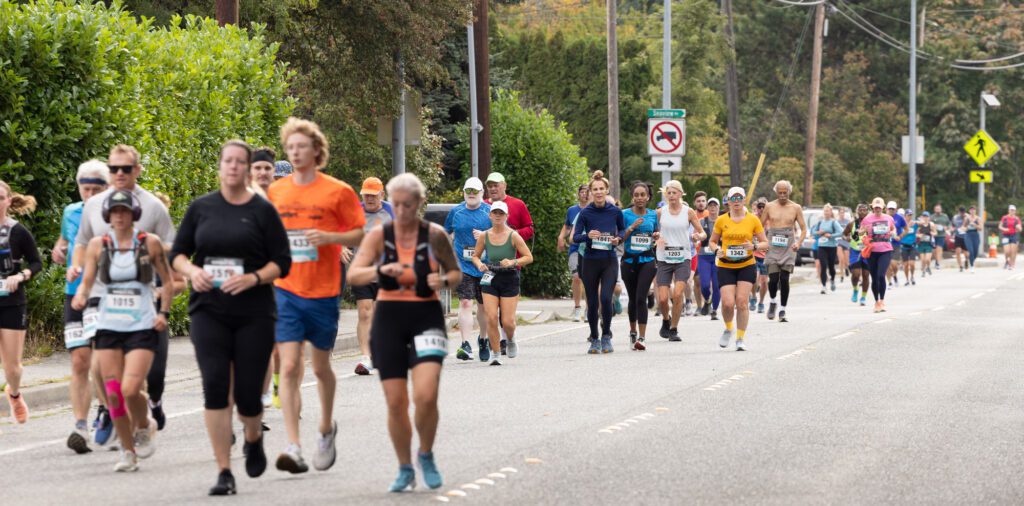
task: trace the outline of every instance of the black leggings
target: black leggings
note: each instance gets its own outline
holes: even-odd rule
[[[835,266],[837,262],[837,247],[818,247],[817,257],[820,263],[820,275],[822,286],[826,286],[826,281],[830,279],[834,282],[836,273]]]
[[[648,308],[646,302],[646,298],[657,271],[655,260],[640,264],[629,264],[624,259],[621,263],[622,277],[628,296],[628,316],[631,323],[637,322],[641,325],[646,325],[648,321]]]
[[[884,252],[872,252],[868,260],[868,268],[871,278],[871,284],[873,296],[876,301],[884,300],[886,289],[886,272],[889,267],[893,253],[891,250]]]
[[[769,281],[768,285],[770,298],[774,299],[781,288],[781,306],[785,307],[788,301],[790,290],[790,273],[783,270],[769,274]]]
[[[618,263],[615,257],[593,259],[584,257],[581,278],[585,288],[586,295],[588,320],[591,331],[591,337],[599,337],[611,334],[611,321],[613,314],[612,299],[615,285],[618,275]],[[598,308],[600,308],[602,334],[598,334]]]
[[[158,339],[158,343],[157,347],[154,351],[154,358],[146,380],[147,384],[147,392],[151,402],[156,403],[160,402],[165,388],[165,379],[168,356],[169,339],[170,337],[169,328],[165,328],[163,331],[157,333]]]
[[[273,350],[275,322],[272,317],[265,315],[231,316],[200,310],[191,314],[191,336],[201,374],[204,394],[204,408],[212,410],[229,408],[229,393],[231,382],[232,365],[234,376],[234,399],[239,415],[254,418],[262,413],[263,407],[261,400],[264,379]]]

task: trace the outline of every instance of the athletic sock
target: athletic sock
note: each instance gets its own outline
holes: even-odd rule
[[[770,300],[770,302],[774,304],[777,303],[777,297],[771,297]]]
[[[733,329],[734,324],[732,321],[728,321],[724,323],[727,331],[732,331]]]
[[[280,385],[279,384],[279,373],[273,373],[273,384],[276,386]]]
[[[780,306],[780,310],[783,311],[787,310],[786,309],[786,306]]]
[[[738,329],[737,332],[737,338],[738,340],[742,340],[744,338],[746,330],[744,329]]]

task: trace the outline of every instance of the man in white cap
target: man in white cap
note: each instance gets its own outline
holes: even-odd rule
[[[1010,270],[1014,270],[1019,246],[1019,234],[1022,229],[1022,223],[1017,214],[1016,206],[1011,204],[1008,208],[1008,213],[1000,219],[999,229],[1001,233],[1001,242],[1005,258],[1004,268]]]
[[[800,247],[807,235],[808,230],[804,219],[802,207],[789,199],[793,190],[792,184],[785,180],[780,180],[773,186],[778,198],[767,204],[760,218],[767,235],[769,246],[765,261],[768,270],[770,303],[767,318],[770,320],[774,319],[778,308],[779,322],[786,322],[786,310],[790,289],[790,275],[794,272],[796,258]],[[798,224],[801,235],[796,239],[795,229]],[[781,307],[777,296],[778,292],[781,292]]]
[[[491,172],[486,179],[486,187],[489,199],[487,203],[504,202],[508,208],[507,226],[517,231],[524,241],[529,242],[534,235],[534,223],[525,202],[517,198],[507,194],[507,184],[503,175],[498,172]],[[501,353],[505,355],[506,341],[502,328]]]
[[[463,273],[462,280],[454,292],[460,301],[459,322],[462,344],[456,351],[456,357],[462,360],[472,360],[472,348],[469,341],[473,328],[473,312],[476,308],[476,316],[480,331],[477,338],[480,360],[486,362],[490,357],[488,341],[481,337],[486,327],[486,316],[482,307],[482,295],[480,282],[483,273],[478,270],[472,260],[477,239],[482,233],[491,228],[490,214],[490,205],[483,201],[483,185],[479,178],[471,177],[465,182],[463,191],[464,201],[450,211],[445,221],[444,228],[452,236],[454,249],[459,259],[460,269]]]

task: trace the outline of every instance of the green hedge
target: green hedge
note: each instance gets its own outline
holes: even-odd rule
[[[229,138],[241,138],[256,144],[277,145],[278,129],[295,105],[287,95],[287,71],[276,59],[277,45],[266,43],[262,27],[256,26],[249,31],[233,27],[219,28],[213,20],[191,17],[174,19],[169,28],[153,28],[149,19],[140,21],[119,6],[83,1],[36,0],[22,3],[0,0],[0,178],[20,192],[36,196],[41,209],[27,221],[45,255],[57,236],[62,207],[78,198],[73,177],[79,163],[91,158],[105,159],[111,145],[124,142],[139,148],[145,169],[141,181],[146,188],[168,194],[173,199],[172,216],[179,219],[192,198],[215,188],[218,147]],[[34,280],[29,299],[32,337],[62,341],[61,318],[60,268],[48,267],[44,276]],[[180,302],[173,316],[172,327],[179,332],[188,326]]]
[[[570,282],[566,254],[557,251],[557,235],[563,225],[567,208],[575,204],[576,187],[587,180],[587,165],[563,124],[557,122],[546,109],[534,110],[524,108],[517,93],[500,90],[491,105],[492,147],[492,171],[505,175],[509,194],[522,199],[528,206],[535,225],[535,240],[530,244],[535,263],[523,269],[522,290],[527,295],[562,296],[569,292]],[[468,160],[468,129],[459,129],[462,160]]]

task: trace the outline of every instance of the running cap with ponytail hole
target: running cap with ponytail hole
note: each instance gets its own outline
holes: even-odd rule
[[[746,196],[745,190],[742,187],[734,186],[729,189],[725,198],[729,199],[736,195],[738,195],[745,198]]]

